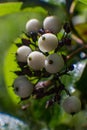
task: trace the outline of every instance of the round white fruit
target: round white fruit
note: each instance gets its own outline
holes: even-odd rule
[[[24,45],[22,46],[17,49],[16,56],[16,58],[18,62],[27,62],[27,56],[32,52],[30,48],[31,47],[25,46]]]
[[[41,25],[39,21],[40,20],[34,19],[30,19],[26,24],[26,30],[28,33],[33,32],[38,32],[38,31],[41,27]]]
[[[53,33],[56,34],[60,31],[61,27],[60,21],[59,21],[58,17],[54,16],[49,16],[45,18],[43,22],[43,28],[46,30],[48,30]]]
[[[55,53],[50,55],[46,58],[45,63],[45,68],[47,72],[52,73],[56,73],[60,71],[64,66],[64,61],[61,55]]]
[[[44,67],[45,57],[43,53],[36,51],[34,51],[30,53],[27,59],[28,67],[29,65],[32,69],[36,70],[39,70],[43,68]]]
[[[54,34],[50,33],[45,33],[47,34],[43,34],[38,40],[38,44],[39,48],[42,52],[48,52],[53,50],[57,48],[58,44],[58,40],[56,36]]]
[[[26,76],[20,76],[18,77],[14,80],[14,81],[13,85],[15,93],[19,96],[20,96],[21,99],[26,99],[27,98],[32,94],[33,90],[33,85],[28,79]]]
[[[81,108],[81,102],[79,98],[75,96],[70,96],[66,98],[63,103],[63,108],[67,113],[72,114],[79,112]]]

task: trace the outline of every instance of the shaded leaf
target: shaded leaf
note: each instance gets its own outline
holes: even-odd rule
[[[76,83],[76,88],[81,91],[81,92],[85,97],[87,94],[87,90],[86,92],[87,88],[87,65],[86,65],[81,77],[80,80],[79,79]]]
[[[67,125],[63,124],[60,125],[55,127],[55,130],[68,130],[69,128]]]
[[[71,75],[66,75],[62,76],[62,81],[67,88],[70,89],[71,92],[73,92],[73,87],[75,87],[75,83],[78,82],[83,74],[85,67],[87,63],[87,60],[83,60],[85,61],[81,61],[75,64],[74,65],[74,70],[68,73]]]

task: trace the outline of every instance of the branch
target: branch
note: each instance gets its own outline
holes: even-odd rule
[[[87,45],[83,45],[83,46],[74,51],[65,58],[68,60],[69,60],[77,54],[82,51],[86,49],[87,49]]]

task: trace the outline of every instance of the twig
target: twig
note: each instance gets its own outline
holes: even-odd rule
[[[67,55],[66,59],[69,60],[73,57],[80,52],[85,49],[87,49],[87,45],[83,45],[83,46],[72,52],[71,54]]]

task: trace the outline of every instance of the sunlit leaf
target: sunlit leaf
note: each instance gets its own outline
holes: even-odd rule
[[[15,53],[17,49],[18,48],[14,45],[12,45],[12,47],[8,50],[7,55],[4,62],[4,75],[5,81],[9,95],[11,96],[14,101],[16,101],[16,104],[18,102],[19,98],[18,99],[14,92],[12,85],[15,78],[16,78],[16,74],[15,76],[14,71],[18,69],[17,66],[16,62],[15,61]],[[11,66],[10,64],[11,61]]]
[[[5,93],[7,92],[10,97],[11,100],[9,100],[8,96],[3,96],[7,99],[6,100],[5,104],[10,108],[9,111],[13,112],[13,114],[17,113],[20,116],[25,120],[31,125],[31,129],[40,130],[44,127],[44,126],[49,128],[47,129],[53,129],[57,130],[58,129],[63,130],[72,129],[74,128],[69,128],[71,124],[70,123],[72,116],[66,114],[58,103],[56,103],[52,106],[47,109],[45,109],[46,102],[51,98],[52,100],[54,95],[44,97],[44,98],[39,100],[31,99],[31,98],[28,100],[21,103],[22,104],[18,104],[18,107],[20,107],[19,105],[23,105],[24,106],[20,108],[14,107],[12,110],[13,106],[17,106],[16,104],[20,101],[19,97],[14,93],[12,86],[13,82],[17,75],[13,73],[15,72],[13,71],[19,70],[18,66],[15,60],[15,55],[17,48],[16,44],[15,46],[15,41],[20,43],[20,37],[21,39],[23,33],[25,30],[25,25],[27,21],[28,20],[32,18],[37,18],[42,22],[43,19],[48,15],[57,15],[63,24],[68,18],[66,17],[65,4],[59,4],[59,1],[53,0],[48,0],[48,2],[47,2],[43,0],[36,0],[35,2],[31,1],[22,3],[23,2],[17,3],[6,3],[0,4],[0,55],[0,81],[4,80],[4,81],[1,86],[1,81],[0,84],[0,93],[1,106],[4,99],[3,99],[2,95],[8,95]],[[77,89],[84,94],[87,95],[86,88],[87,87],[86,82],[87,72],[87,68],[86,63],[87,65],[87,60],[82,60],[84,61],[76,61],[76,64],[74,64],[74,70],[71,72],[69,72],[69,75],[64,75],[60,78],[62,82],[65,86],[71,93],[75,90]],[[87,27],[87,23],[85,22],[78,24],[75,24],[75,28],[81,37],[86,41],[87,41],[86,34],[87,36],[87,30],[86,32]],[[85,0],[78,0],[80,4],[80,6],[75,11],[75,13],[83,13],[81,14],[85,19],[85,21],[87,21],[87,17],[86,13],[87,9],[82,6],[81,5],[87,5],[87,1]],[[28,105],[25,104],[29,102],[29,108],[24,112],[22,108]],[[1,89],[5,87],[6,87],[6,91],[1,91],[3,90]],[[60,32],[59,37],[60,38],[61,37],[61,33]],[[9,103],[10,104],[12,105],[10,107]],[[62,97],[64,93],[62,93]],[[13,104],[10,103],[12,102]],[[79,122],[78,125],[79,127]]]
[[[81,38],[85,41],[87,41],[86,35],[87,33],[86,29],[87,27],[87,5],[83,4],[82,3],[78,1],[75,7],[74,12],[72,19],[73,25],[77,33],[78,35],[79,33],[80,38]],[[83,0],[83,1],[84,1],[85,0]]]
[[[2,55],[0,56],[0,60],[3,60],[3,57],[1,56],[4,54],[6,54],[3,52],[7,52],[6,51],[16,38],[24,31],[25,31],[25,24],[27,20],[31,17],[31,18],[34,17],[34,16],[39,18],[40,19],[43,17],[45,17],[44,13],[42,16],[41,14],[43,13],[38,13],[38,14],[34,12],[31,13],[31,15],[29,15],[29,12],[19,12],[21,13],[12,14],[5,16],[3,16],[0,20],[0,51]]]
[[[86,4],[83,4],[84,3],[84,0],[82,0],[82,2],[79,1],[78,0],[75,1],[77,2],[76,6],[75,6],[75,12],[77,12],[80,13],[80,16],[83,13],[83,16],[85,12],[87,12],[87,2],[86,2]],[[87,0],[86,0],[87,1]]]
[[[79,0],[80,2],[86,5],[87,5],[87,0]]]
[[[83,110],[81,111],[74,116],[73,117],[71,121],[72,122],[72,126],[76,129],[74,130],[86,130],[87,128],[87,110]]]
[[[9,47],[14,41],[17,37],[20,37],[20,35],[24,30],[25,32],[25,25],[26,21],[31,17],[32,19],[34,16],[39,19],[39,20],[44,18],[46,16],[46,12],[45,14],[41,12],[36,13],[34,12],[30,13],[32,14],[30,16],[28,11],[27,13],[25,12],[21,12],[16,14],[10,15],[9,15],[5,17],[2,19],[1,20],[1,25],[0,25],[2,30],[1,34],[0,38],[1,37],[0,45],[2,49],[1,50],[2,54],[4,54],[5,52],[6,57],[5,55],[4,66],[4,70],[6,82],[6,84],[8,91],[11,95],[13,98],[14,99],[15,99],[13,95],[14,95],[13,92],[12,88],[7,86],[12,86],[12,81],[14,80],[14,76],[12,76],[12,72],[10,71],[15,71],[17,69],[17,65],[15,69],[15,63],[14,59],[15,60],[14,56],[17,48],[13,45],[9,51],[5,51],[8,50]],[[0,58],[2,60],[3,60],[1,55]],[[6,35],[3,34],[7,33],[6,34]],[[6,30],[5,32],[3,31]],[[17,20],[16,18],[17,16]],[[40,12],[40,9],[39,10]]]
[[[87,41],[87,23],[82,23],[84,24],[79,24],[75,25],[75,28],[78,33],[81,37],[83,39],[86,41]]]
[[[1,3],[0,6],[0,16],[6,15],[12,13],[19,12],[21,8],[22,2],[13,2],[11,3]]]

